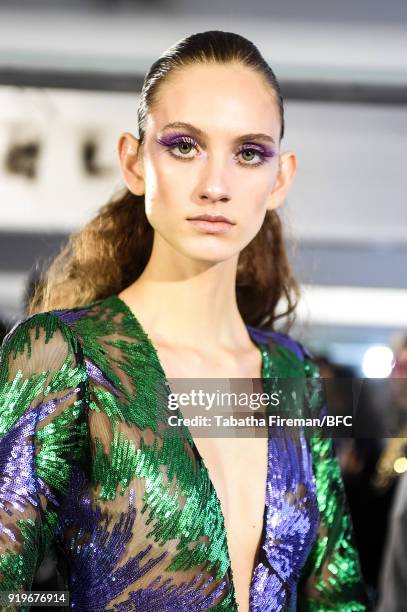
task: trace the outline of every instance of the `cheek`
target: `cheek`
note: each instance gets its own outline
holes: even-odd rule
[[[270,204],[270,196],[274,188],[278,172],[268,170],[263,176],[259,176],[257,180],[249,183],[247,189],[247,193],[250,193],[250,199],[255,216],[260,219],[260,225],[262,222],[266,214],[268,205]]]
[[[252,184],[250,189],[245,185],[244,190],[240,195],[240,218],[242,226],[242,232],[241,236],[245,242],[249,242],[255,237],[262,227],[267,212],[268,196],[272,187],[265,188],[264,184],[257,183]]]
[[[255,225],[262,222],[267,209],[268,198],[272,189],[272,184],[268,181],[256,180],[258,181],[243,182],[242,187],[240,191],[239,198],[242,203],[241,205],[244,212],[244,216],[248,219],[251,225]]]
[[[167,162],[164,156],[160,156],[158,160],[154,159],[145,165],[145,178],[146,184],[145,205],[147,218],[154,227],[163,224],[167,225],[175,212],[180,212],[187,207],[188,198],[186,182],[176,166]]]
[[[151,208],[151,203],[155,199],[157,191],[159,190],[159,176],[155,164],[151,163],[150,159],[148,158],[144,160],[144,170],[145,192],[146,210]]]
[[[278,162],[273,160],[272,161],[266,162],[261,166],[240,170],[240,174],[236,178],[236,182],[239,186],[239,191],[245,194],[245,197],[250,196],[252,201],[259,202],[265,201],[275,185],[278,173]]]
[[[149,158],[145,160],[145,184],[146,188],[145,195],[146,214],[149,219],[156,216],[160,211],[160,207],[164,208],[163,204],[168,202],[169,185],[171,180],[170,172],[165,167],[164,160],[149,157]]]

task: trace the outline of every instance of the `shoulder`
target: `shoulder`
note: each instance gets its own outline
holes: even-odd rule
[[[301,342],[290,335],[272,330],[250,327],[250,331],[257,340],[267,344],[271,350],[271,354],[278,358],[285,366],[305,374],[306,376],[319,377],[319,367],[316,361],[316,357],[310,349]]]
[[[72,322],[78,309],[67,309],[65,310],[53,310],[41,312],[21,318],[6,335],[0,347],[0,380],[22,370],[26,376],[42,371],[51,370],[55,371],[62,368],[64,364],[74,366],[81,362],[81,347],[78,337],[75,333]]]
[[[71,343],[73,339],[73,335],[70,329],[57,315],[54,311],[47,311],[34,314],[20,319],[4,337],[1,349],[3,353],[14,354],[26,352],[28,357],[32,357],[33,350],[38,350],[41,345],[46,344],[54,344],[53,339],[58,338],[61,344]]]
[[[61,400],[72,396],[75,400],[84,397],[87,376],[86,369],[78,343],[70,328],[51,311],[38,313],[19,320],[5,337],[0,348],[0,435],[26,413],[34,416],[37,421],[57,410],[59,414],[66,407],[70,407]],[[41,400],[47,396],[51,401],[42,405]],[[40,412],[35,411],[40,407]]]
[[[101,304],[103,300],[96,300],[83,306],[63,309],[55,309],[41,312],[21,318],[4,337],[1,347],[3,349],[13,346],[15,348],[21,344],[21,346],[26,339],[29,351],[32,345],[30,341],[33,339],[38,340],[41,334],[44,343],[47,344],[57,335],[62,341],[70,343],[77,344],[77,339],[75,331],[75,324],[79,321],[83,320],[91,316],[92,312]]]

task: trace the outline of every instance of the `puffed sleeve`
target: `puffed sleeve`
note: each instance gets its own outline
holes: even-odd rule
[[[81,355],[80,345],[68,326],[54,314],[49,312],[34,315],[19,322],[4,339],[0,352],[0,591],[30,590],[35,573],[53,539],[61,498],[67,491],[74,462],[81,458],[86,442],[86,422],[83,409],[87,398],[86,370]]]
[[[298,588],[298,610],[310,612],[362,612],[372,609],[372,603],[367,593],[362,576],[359,557],[355,544],[352,521],[346,496],[339,461],[336,455],[332,438],[325,438],[316,430],[309,439],[312,457],[320,518],[317,535],[300,577]],[[313,415],[323,415],[325,407],[322,380],[319,385],[319,392],[314,397],[318,398],[312,409]],[[319,368],[311,358],[305,357],[305,376],[319,379]]]

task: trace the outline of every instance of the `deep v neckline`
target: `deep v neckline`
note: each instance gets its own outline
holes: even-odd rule
[[[219,497],[217,493],[205,461],[201,455],[193,437],[189,427],[183,423],[183,428],[187,436],[188,441],[195,456],[206,473],[211,488],[212,488],[222,521],[225,537],[226,552],[229,563],[228,570],[228,576],[232,587],[234,600],[237,608],[236,592],[234,582],[233,571],[231,565],[225,519]],[[148,347],[153,357],[158,370],[168,391],[171,392],[171,387],[156,348],[153,342],[137,317],[125,301],[116,294],[111,296],[133,323],[139,335]],[[270,462],[269,427],[267,426],[268,435],[267,452],[266,480],[264,484],[264,504],[261,534],[259,543],[253,563],[249,587],[249,602],[250,602],[252,587],[255,576],[255,570],[259,563],[262,556],[262,548],[266,538],[267,512],[267,488],[270,477]],[[250,325],[245,325],[250,337],[261,353],[261,381],[271,378],[271,350],[268,344],[257,339],[262,331]],[[177,412],[181,418],[182,414],[178,407]]]

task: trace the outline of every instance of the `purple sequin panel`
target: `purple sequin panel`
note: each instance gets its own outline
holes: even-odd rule
[[[303,360],[305,354],[307,354],[303,347],[300,346],[300,344],[288,336],[279,332],[274,331],[270,330],[265,330],[255,327],[247,325],[247,328],[250,335],[255,341],[263,343],[267,343],[271,337],[274,341],[295,353],[295,354],[299,359]]]
[[[56,531],[57,536],[65,550],[65,556],[70,566],[70,608],[83,612],[160,610],[160,612],[179,612],[183,610],[200,611],[209,610],[223,592],[227,582],[223,581],[209,594],[205,593],[213,579],[210,575],[202,585],[203,574],[199,573],[193,580],[175,584],[173,579],[161,574],[152,580],[148,578],[148,573],[168,555],[168,551],[159,552],[152,557],[152,544],[138,551],[136,555],[129,557],[123,564],[123,558],[134,531],[137,512],[134,506],[134,490],[130,489],[127,512],[121,512],[119,516],[102,511],[100,506],[93,503],[84,473],[76,466],[70,484],[70,489],[63,503]],[[110,608],[109,603],[124,593],[131,584],[133,588],[125,601]],[[67,543],[64,538],[64,532],[74,530]]]
[[[100,369],[92,362],[85,358],[85,364],[87,373],[90,378],[100,384],[108,388],[111,393],[118,397],[121,395],[111,382],[105,377]]]
[[[52,313],[56,315],[60,320],[69,325],[79,320],[87,315],[90,309],[88,308],[84,308],[82,309],[69,309],[53,310]]]
[[[272,612],[291,609],[292,595],[296,590],[301,570],[305,563],[317,533],[320,517],[317,501],[316,487],[313,477],[312,458],[303,431],[294,435],[279,427],[269,435],[268,451],[269,455],[266,494],[266,534],[262,545],[261,560],[255,569],[250,590],[250,612]],[[300,492],[304,486],[305,491]]]

